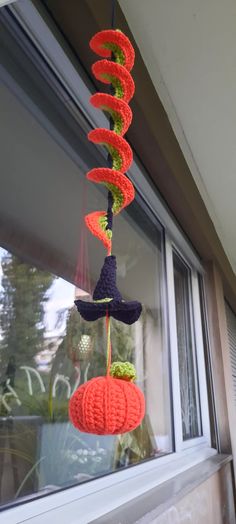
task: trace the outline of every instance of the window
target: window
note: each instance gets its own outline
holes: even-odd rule
[[[182,427],[184,440],[200,436],[201,434],[201,426],[197,371],[194,337],[192,326],[192,309],[191,286],[191,271],[175,252],[173,256],[174,268],[175,302],[176,306],[176,318],[178,349],[179,372],[180,382],[181,404]]]
[[[87,142],[86,134],[93,122],[102,117],[85,113],[90,91],[76,72],[76,81],[82,83],[78,96],[86,92],[86,100],[65,104],[67,88],[58,82],[59,71],[52,73],[48,63],[31,44],[16,22],[5,9],[0,12],[0,53],[2,65],[0,95],[0,145],[1,167],[0,219],[1,297],[0,320],[1,394],[0,428],[1,504],[24,501],[79,484],[88,486],[87,493],[93,490],[91,480],[116,472],[126,472],[127,479],[133,470],[144,472],[171,459],[175,451],[181,452],[188,446],[209,445],[209,427],[204,365],[202,353],[200,306],[197,279],[202,266],[136,162],[129,173],[137,188],[137,200],[115,221],[114,250],[118,264],[118,286],[125,299],[137,299],[143,303],[141,319],[131,327],[112,321],[113,359],[133,361],[137,369],[138,383],[145,393],[147,409],[144,421],[134,432],[120,436],[98,437],[77,432],[68,421],[67,409],[68,399],[78,385],[105,371],[105,336],[103,320],[93,323],[83,323],[73,304],[75,297],[89,295],[99,275],[104,256],[103,247],[84,230],[83,215],[89,210],[106,209],[105,192],[95,184],[87,183],[84,175],[92,166],[104,164],[103,153]],[[33,6],[27,5],[27,13],[37,17],[37,31],[43,23],[42,41],[46,42],[48,29]],[[173,241],[178,243],[178,255]],[[115,484],[115,474],[109,484]]]
[[[232,379],[233,389],[233,395],[234,404],[236,404],[236,318],[235,314],[228,304],[229,303],[225,302],[226,315],[227,323],[227,328],[229,343],[230,358],[231,366]]]

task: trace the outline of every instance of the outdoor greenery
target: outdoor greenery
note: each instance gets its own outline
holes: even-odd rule
[[[50,273],[40,270],[29,264],[24,263],[17,257],[9,253],[5,253],[2,257],[1,265],[3,274],[1,283],[2,289],[0,297],[2,307],[0,310],[0,325],[2,338],[1,345],[1,366],[3,370],[6,366],[11,356],[14,356],[16,365],[18,367],[23,364],[33,365],[33,356],[43,347],[43,339],[45,330],[44,323],[44,304],[49,298],[47,292],[51,286],[54,278]]]
[[[43,392],[37,379],[32,374],[33,394],[30,394],[26,372],[20,368],[23,364],[36,369],[35,355],[45,348],[46,332],[44,323],[45,305],[50,298],[50,289],[55,277],[50,274],[22,261],[18,257],[5,252],[2,258],[2,283],[0,317],[1,338],[0,343],[2,396],[7,392],[6,383],[7,377],[21,402],[19,402],[10,394],[7,402],[11,410],[7,411],[2,401],[0,407],[0,468],[5,460],[6,448],[12,463],[13,484],[8,488],[4,501],[34,492],[47,486],[61,486],[82,481],[144,459],[151,455],[152,445],[148,434],[146,422],[132,433],[118,437],[87,435],[78,432],[68,421],[68,407],[67,388],[63,381],[59,382],[53,396],[53,385],[58,375],[66,377],[72,392],[78,380],[80,384],[93,377],[106,374],[106,329],[104,319],[93,322],[85,322],[78,313],[75,306],[58,312],[59,324],[62,320],[65,330],[57,349],[50,372],[41,375],[45,389]],[[133,361],[134,351],[133,327],[123,324],[112,319],[112,361]]]

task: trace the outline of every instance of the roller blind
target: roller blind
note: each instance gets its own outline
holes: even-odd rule
[[[235,407],[236,405],[236,316],[226,302],[226,304],[227,327],[229,340],[230,356],[231,366],[233,382],[233,389]]]

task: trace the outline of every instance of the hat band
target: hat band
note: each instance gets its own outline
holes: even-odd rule
[[[113,298],[104,298],[102,299],[92,301],[95,303],[104,303],[109,302],[113,300]]]

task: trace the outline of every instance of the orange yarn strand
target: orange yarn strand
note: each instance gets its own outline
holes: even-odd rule
[[[112,350],[111,346],[111,342],[110,323],[110,317],[107,309],[106,316],[106,322],[107,340],[107,376],[111,375],[110,374],[111,360],[111,352]]]
[[[112,252],[112,242],[110,239],[110,244],[107,248],[107,256],[111,256]]]

